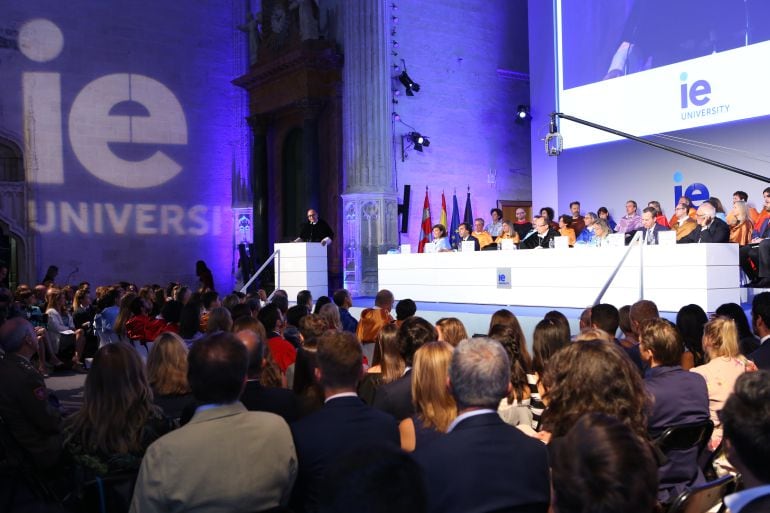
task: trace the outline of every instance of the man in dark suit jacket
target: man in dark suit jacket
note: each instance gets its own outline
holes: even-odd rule
[[[641,357],[651,365],[645,376],[645,386],[649,394],[653,399],[653,406],[648,417],[648,430],[653,440],[661,435],[666,428],[708,421],[710,416],[708,391],[705,379],[698,374],[686,371],[680,366],[683,343],[677,329],[665,319],[654,319],[643,325],[640,334]],[[698,464],[698,448],[692,448],[685,450],[672,450],[665,453],[668,461],[659,468],[659,484],[658,499],[663,503],[669,503],[688,487],[706,482]]]
[[[413,456],[423,469],[428,497],[429,513],[457,513],[474,511],[547,512],[550,496],[549,474],[546,447],[542,442],[526,435],[516,428],[503,422],[497,412],[498,404],[510,388],[510,364],[504,349],[498,342],[484,338],[474,338],[460,343],[453,353],[449,376],[451,391],[457,402],[459,415],[450,426],[446,435],[422,447],[418,446]]]
[[[473,241],[474,243],[474,251],[480,251],[480,245],[478,239],[477,239],[471,235],[471,229],[469,225],[465,223],[461,223],[458,228],[458,234],[460,237],[460,247],[457,249],[462,250],[462,242]]]
[[[251,330],[243,330],[236,333],[236,336],[247,346],[249,362],[247,373],[248,380],[241,395],[240,400],[249,411],[264,411],[277,414],[283,418],[288,424],[299,419],[299,401],[293,392],[285,388],[269,387],[262,386],[258,380],[265,361],[265,343],[258,334]]]
[[[534,226],[535,232],[523,239],[519,245],[519,249],[550,248],[550,242],[556,237],[560,236],[559,232],[553,229],[547,219],[541,216],[539,216],[534,218]]]
[[[657,210],[652,207],[646,207],[642,213],[642,227],[636,231],[642,232],[642,244],[653,245],[658,245],[658,233],[662,231],[669,231],[669,229],[664,226],[657,223],[656,218]]]
[[[760,369],[770,370],[770,292],[763,292],[754,296],[752,303],[752,323],[754,332],[760,339],[760,346],[748,356],[756,365]]]
[[[356,394],[357,384],[362,374],[362,355],[361,344],[355,336],[346,332],[325,334],[319,341],[317,351],[318,366],[316,376],[324,390],[325,404],[320,410],[291,425],[292,432],[299,462],[299,472],[292,496],[291,505],[294,512],[313,512],[318,510],[318,500],[324,486],[325,475],[328,467],[351,450],[365,446],[388,444],[398,447],[400,442],[397,423],[393,417],[366,405]]]
[[[716,209],[710,204],[705,202],[697,209],[696,221],[699,226],[689,234],[678,241],[678,243],[725,243],[729,242],[730,230],[726,223],[720,219],[716,217]]]
[[[727,496],[724,501],[731,513],[764,513],[770,510],[770,464],[770,446],[767,435],[770,424],[770,372],[761,370],[757,372],[742,374],[735,383],[733,393],[726,401],[720,413],[720,418],[722,422],[727,456],[729,460],[740,473],[745,488],[741,491]]]
[[[397,334],[397,341],[401,355],[405,360],[407,369],[402,377],[390,383],[380,386],[376,393],[373,406],[393,416],[396,420],[400,421],[414,414],[414,406],[412,402],[411,388],[412,378],[411,368],[415,352],[424,344],[439,339],[434,326],[421,317],[412,316],[406,319],[400,327]]]

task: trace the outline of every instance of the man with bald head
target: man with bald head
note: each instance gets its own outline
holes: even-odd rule
[[[307,221],[301,225],[299,237],[294,242],[319,242],[324,246],[332,242],[335,234],[327,222],[320,218],[317,211],[311,208],[307,212]]]
[[[0,327],[0,345],[5,353],[5,358],[0,359],[0,413],[11,435],[28,454],[36,467],[40,469],[49,469],[55,466],[59,460],[62,444],[60,424],[61,419],[56,398],[50,395],[42,376],[29,360],[37,353],[38,341],[32,324],[24,318],[15,317],[5,321]]]
[[[729,242],[730,230],[726,223],[720,219],[716,217],[716,209],[710,204],[705,202],[697,209],[696,220],[698,226],[691,233],[677,241],[679,243],[725,243]]]

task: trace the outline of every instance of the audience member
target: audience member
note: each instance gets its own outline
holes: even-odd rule
[[[302,318],[309,314],[308,309],[303,305],[294,305],[287,310],[286,317],[286,324],[283,331],[283,337],[287,340],[297,349],[301,346],[301,337],[299,328]]]
[[[190,422],[157,440],[147,449],[138,477],[131,507],[133,513],[205,510],[232,511],[243,509],[258,511],[285,505],[296,476],[297,459],[289,428],[279,416],[263,412],[249,412],[238,400],[246,379],[248,363],[246,347],[232,333],[222,332],[209,335],[192,346],[188,359],[188,380],[199,406]]]
[[[548,360],[543,377],[547,407],[543,415],[543,429],[554,438],[563,437],[584,413],[598,412],[614,417],[626,425],[638,436],[643,439],[647,437],[647,412],[649,401],[643,382],[636,368],[617,345],[600,340],[594,340],[570,344],[559,350]]]
[[[413,375],[411,371],[415,352],[427,342],[437,341],[438,337],[436,330],[428,321],[419,317],[409,317],[398,330],[397,341],[400,353],[405,363],[406,368],[403,376],[392,382],[379,387],[375,396],[374,407],[391,414],[399,422],[415,413],[411,395]]]
[[[670,225],[662,210],[660,202],[656,200],[648,201],[648,207],[655,208],[655,222],[660,225],[666,228],[666,229],[670,229]]]
[[[27,320],[21,317],[6,319],[0,326],[0,347],[4,353],[4,358],[0,358],[0,415],[7,430],[13,438],[29,456],[34,466],[42,470],[51,469],[59,462],[62,446],[60,422],[61,418],[56,398],[49,393],[42,376],[29,360],[37,353],[38,343],[33,327]]]
[[[175,333],[167,332],[158,336],[155,340],[147,358],[147,378],[152,390],[154,404],[160,407],[165,416],[179,423],[183,410],[193,402],[193,398],[187,378],[188,367],[187,362],[188,351],[183,339]]]
[[[502,227],[498,235],[494,241],[499,248],[504,240],[511,240],[514,244],[518,244],[520,240],[518,233],[514,230],[514,225],[511,221],[506,219],[502,221]]]
[[[458,416],[449,427],[447,434],[416,450],[415,459],[422,468],[426,482],[430,512],[445,513],[476,511],[512,511],[547,512],[550,496],[549,473],[546,448],[542,443],[525,435],[518,429],[503,422],[496,410],[510,386],[510,364],[504,350],[498,342],[484,338],[475,338],[461,342],[455,349],[450,367],[449,385],[458,407]]]
[[[223,307],[217,307],[210,310],[207,324],[206,333],[209,334],[219,331],[230,331],[232,327],[232,318],[230,312],[226,307],[222,306]]]
[[[616,336],[620,321],[619,311],[612,305],[604,303],[593,306],[591,311],[592,313],[591,323],[593,327],[601,329],[610,336],[610,341],[613,342],[623,349],[640,372],[643,373],[643,366],[638,344],[633,344],[627,347],[621,343]]]
[[[420,469],[416,462],[402,451],[389,445],[382,444],[378,446],[365,447],[353,449],[328,468],[326,483],[321,492],[319,513],[348,513],[353,509],[358,513],[381,513],[394,512],[427,513],[427,501],[425,487]]]
[[[550,445],[552,488],[552,509],[554,513],[599,513],[612,512],[635,513],[650,513],[656,510],[655,497],[658,485],[657,465],[649,446],[626,425],[615,418],[601,413],[587,413],[580,418],[564,437],[553,440]]]
[[[749,217],[748,207],[744,201],[736,201],[733,206],[730,217],[728,215],[728,220],[732,221],[729,225],[730,232],[729,241],[744,246],[750,243],[754,229],[753,223]]]
[[[570,223],[567,223],[568,227],[572,228],[576,236],[579,236],[585,228],[585,223],[584,218],[580,211],[581,209],[581,205],[579,201],[572,201],[570,204],[570,215],[569,217]]]
[[[85,372],[85,369],[80,360],[85,346],[85,336],[81,327],[76,328],[73,323],[72,318],[67,310],[66,299],[61,290],[62,289],[50,288],[46,294],[47,306],[46,314],[48,318],[47,334],[52,337],[51,346],[55,353],[60,353],[67,345],[74,345],[74,353],[71,360],[73,370],[80,372]]]
[[[468,335],[464,326],[460,319],[453,317],[441,318],[436,322],[435,326],[438,336],[438,340],[446,342],[455,347],[464,339],[468,338]]]
[[[641,221],[641,217],[637,212],[637,203],[633,200],[628,200],[625,205],[626,213],[618,222],[614,230],[616,233],[630,234],[637,230],[642,226]]]
[[[474,231],[470,234],[478,240],[480,248],[482,249],[493,244],[493,238],[489,232],[484,229],[484,220],[481,218],[476,218],[474,221]]]
[[[185,342],[188,347],[195,341],[204,336],[203,332],[200,331],[201,319],[201,304],[197,301],[189,300],[182,308],[180,313],[179,328],[179,334]]]
[[[260,378],[265,361],[265,345],[263,335],[251,329],[243,329],[235,333],[236,337],[246,346],[248,353],[248,359],[247,380],[241,395],[240,400],[249,411],[262,411],[276,414],[280,416],[288,423],[293,422],[299,418],[299,403],[294,393],[286,388],[263,386],[260,382]]]
[[[320,314],[321,309],[326,305],[332,303],[332,300],[327,296],[321,296],[316,300],[314,309],[313,309],[312,313],[316,315]]]
[[[400,353],[397,338],[398,328],[394,323],[383,327],[378,334],[374,354],[373,365],[368,369],[359,386],[358,394],[366,404],[373,405],[377,389],[384,384],[390,383],[402,377],[405,370],[405,362]]]
[[[763,513],[770,510],[770,467],[767,462],[770,461],[770,378],[770,372],[760,371],[743,375],[735,382],[735,390],[725,403],[720,415],[723,424],[727,457],[741,475],[743,490],[725,497],[724,502],[732,513]]]
[[[597,211],[597,217],[598,217],[597,221],[604,221],[607,226],[609,230],[614,232],[617,225],[613,219],[610,215],[607,208],[602,206]]]
[[[676,319],[676,326],[682,338],[683,346],[682,360],[681,365],[685,370],[689,370],[696,366],[702,365],[705,361],[704,349],[702,342],[704,330],[704,325],[708,322],[708,318],[706,314],[700,306],[694,304],[690,304],[682,307],[677,314]]]
[[[313,512],[318,510],[318,502],[324,488],[326,469],[349,451],[358,447],[389,443],[397,445],[399,441],[398,430],[393,418],[366,405],[354,394],[362,374],[362,356],[361,345],[354,335],[346,332],[331,332],[320,338],[317,349],[318,363],[316,375],[324,391],[325,403],[322,409],[291,425],[299,461],[298,478],[292,494],[292,506],[295,511]]]
[[[355,334],[358,326],[358,321],[349,313],[349,308],[353,306],[352,299],[349,292],[345,289],[339,289],[333,293],[333,299],[334,303],[339,309],[340,316],[343,330]]]
[[[561,237],[567,237],[568,243],[570,247],[574,246],[576,241],[576,230],[572,226],[573,221],[571,216],[564,214],[564,215],[559,216],[558,224],[559,228],[558,230]],[[581,221],[582,224],[582,218]]]
[[[307,290],[302,290],[297,293],[296,300],[296,305],[305,307],[308,314],[312,313],[313,301],[312,295],[311,291]]]
[[[569,322],[564,314],[556,310],[551,310],[544,315],[544,320],[551,320],[559,328],[559,339],[564,341],[562,342],[566,345],[571,339],[571,332]]]
[[[342,323],[338,307],[332,303],[328,303],[323,305],[317,315],[324,319],[326,323],[327,330],[342,331]]]
[[[317,344],[321,337],[327,332],[326,321],[319,316],[312,314],[304,317],[300,322],[300,332],[303,343],[297,353],[297,358],[295,367],[294,380],[291,388],[299,399],[301,412],[303,416],[316,411],[322,407],[324,398],[322,389],[317,381],[315,374],[318,366],[317,357]]]
[[[594,225],[598,218],[597,214],[593,212],[589,212],[585,214],[583,220],[584,228],[577,236],[575,244],[584,244],[591,245],[594,241]]]
[[[258,315],[258,319],[264,327],[267,333],[267,344],[274,360],[278,365],[282,373],[285,374],[289,366],[294,364],[296,357],[296,350],[282,335],[282,331],[284,326],[283,317],[280,311],[276,305],[272,303],[262,308]]]
[[[569,338],[565,336],[562,328],[553,319],[544,319],[536,325],[533,334],[533,347],[532,372],[526,375],[530,393],[530,408],[532,415],[531,428],[536,431],[541,431],[542,416],[545,408],[542,398],[545,391],[542,380],[549,360],[558,351],[570,343]]]
[[[770,344],[767,339],[770,339],[770,292],[764,292],[755,295],[752,301],[752,324],[754,333],[759,337],[760,346],[753,352],[749,356],[759,369],[770,370]]]
[[[744,355],[749,355],[759,347],[759,339],[753,334],[745,313],[742,307],[735,303],[726,303],[718,307],[715,312],[716,315],[733,319],[736,324],[739,340],[739,352]]]
[[[642,358],[649,363],[650,367],[645,376],[645,387],[653,401],[649,416],[648,431],[653,439],[661,435],[666,428],[705,421],[709,419],[709,401],[705,378],[700,375],[686,371],[680,366],[683,345],[679,333],[671,323],[663,319],[651,319],[643,323],[639,333]],[[670,502],[688,487],[704,483],[704,477],[698,464],[698,448],[694,447],[686,450],[670,450],[666,455],[668,461],[659,467],[659,486],[658,499],[664,504]]]
[[[485,227],[485,231],[489,233],[494,239],[499,236],[502,230],[502,220],[503,214],[501,209],[497,208],[492,208],[490,211],[492,222]]]
[[[533,224],[534,226],[535,232],[523,239],[519,245],[519,249],[528,249],[547,248],[552,247],[554,238],[560,236],[559,232],[550,225],[547,217],[535,217]]]
[[[528,233],[532,230],[532,223],[527,220],[527,213],[524,208],[518,207],[515,212],[514,229],[521,239]]]
[[[504,422],[513,426],[524,425],[528,427],[532,425],[531,392],[528,377],[531,371],[531,362],[527,353],[521,349],[522,341],[518,338],[515,330],[510,326],[497,324],[489,331],[489,338],[500,343],[507,354],[510,365],[510,381],[511,385],[506,395],[500,402],[497,408],[498,413]]]
[[[67,418],[64,426],[65,448],[87,480],[91,477],[138,471],[143,455],[150,444],[172,429],[173,425],[163,414],[162,410],[153,403],[153,394],[145,372],[144,364],[133,347],[123,342],[104,346],[95,355],[91,369],[86,377],[83,395],[83,404],[79,411]]]
[[[717,317],[706,324],[704,328],[703,341],[703,346],[708,357],[708,363],[695,367],[691,371],[700,374],[706,381],[709,400],[709,412],[714,425],[709,448],[714,451],[722,440],[722,428],[717,414],[722,408],[727,398],[732,392],[736,381],[741,374],[747,370],[747,360],[739,353],[737,331],[734,321],[727,318]]]
[[[416,447],[423,447],[445,433],[457,414],[456,403],[446,387],[449,366],[452,356],[453,346],[445,342],[436,341],[427,343],[415,352],[411,395],[415,411],[413,415],[401,421],[399,425],[401,448],[408,452],[414,451]]]
[[[374,345],[377,334],[383,326],[395,322],[390,313],[395,300],[393,294],[387,288],[379,291],[375,297],[375,303],[373,308],[367,308],[362,311],[360,316],[356,334],[362,345],[364,355],[370,363],[373,359]]]
[[[398,328],[402,325],[405,320],[415,315],[417,310],[416,304],[412,299],[407,298],[399,301],[395,308],[396,316],[395,323]]]
[[[676,240],[678,241],[689,234],[696,229],[698,225],[695,220],[689,215],[687,206],[679,202],[675,208],[674,215],[671,220],[671,224],[670,225],[671,229],[676,231]]]

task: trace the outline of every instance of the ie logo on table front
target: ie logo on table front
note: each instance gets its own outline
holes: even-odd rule
[[[511,268],[497,268],[497,288],[506,288],[511,289]]]

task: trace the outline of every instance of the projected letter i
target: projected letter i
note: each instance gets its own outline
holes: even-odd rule
[[[683,71],[680,75],[680,79],[682,83],[680,86],[680,92],[681,108],[684,109],[688,108],[690,103],[695,106],[701,107],[710,101],[710,99],[707,95],[711,93],[711,85],[705,80],[697,80],[691,85],[687,83],[688,77],[688,73]]]

